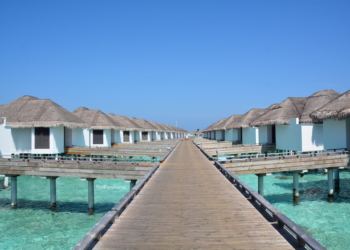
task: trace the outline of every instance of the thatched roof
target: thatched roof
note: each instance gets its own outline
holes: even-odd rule
[[[213,131],[214,126],[222,120],[223,119],[220,120],[215,122],[210,125],[205,129],[202,131],[205,132]]]
[[[170,128],[166,125],[162,123],[159,123],[159,124],[164,130],[164,132],[170,132]]]
[[[131,117],[130,120],[132,120],[134,122],[146,131],[157,131],[157,128],[151,124],[151,123],[144,119],[138,119],[134,117]]]
[[[240,115],[232,115],[228,118],[227,118],[224,128],[226,130],[232,129],[233,127],[234,122],[242,116]]]
[[[176,132],[173,130],[175,129],[170,126],[169,125],[160,123],[162,126],[166,128],[166,132]]]
[[[238,117],[228,126],[230,128],[228,129],[243,128],[247,128],[249,127],[251,122],[255,120],[264,114],[269,110],[265,109],[262,109],[254,108],[245,113],[245,114]]]
[[[222,130],[224,130],[226,122],[228,119],[229,118],[224,118],[220,120],[214,125],[213,126],[211,129],[215,131]]]
[[[36,97],[26,95],[7,104],[2,106],[0,110],[0,117],[6,117],[6,124],[15,128],[42,127],[51,127],[64,126],[68,128],[85,128],[89,125],[76,116],[56,103],[48,99],[40,99]]]
[[[157,132],[164,132],[165,130],[166,129],[162,127],[159,123],[152,121],[148,122],[150,123],[155,127],[157,128]]]
[[[119,123],[116,122],[110,117],[101,111],[97,109],[93,110],[83,107],[79,107],[79,108],[73,111],[73,113],[89,125],[89,128],[94,129],[113,129],[122,130],[123,126]]]
[[[309,116],[312,112],[328,103],[337,97],[341,94],[331,89],[326,89],[328,90],[319,91],[308,97],[303,111],[299,120],[299,123],[321,123],[322,121],[323,120],[313,119]]]
[[[250,123],[250,126],[261,126],[277,124],[285,125],[289,125],[290,121],[289,118],[299,118],[303,111],[307,98],[298,97],[298,98],[293,97],[289,97],[280,103],[270,106],[268,111]]]
[[[350,90],[340,95],[328,103],[314,111],[310,115],[311,118],[319,120],[329,119],[333,119],[342,120],[347,118],[350,117]]]
[[[116,121],[123,126],[124,130],[132,131],[136,130],[137,131],[143,131],[143,129],[137,124],[131,120],[127,117],[122,115],[116,115],[112,113],[111,113],[107,115],[112,118],[112,119]]]
[[[181,128],[169,125],[174,131],[175,132],[187,132],[187,131]]]

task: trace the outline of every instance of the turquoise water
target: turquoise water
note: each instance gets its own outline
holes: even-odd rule
[[[61,177],[57,179],[57,196],[58,206],[56,211],[50,210],[49,193],[49,180],[28,176],[19,176],[18,181],[18,189],[19,209],[10,209],[10,196],[11,188],[0,189],[0,228],[1,232],[0,239],[0,249],[69,249],[75,245],[107,211],[129,191],[129,183],[125,183],[124,180],[106,179],[95,179],[95,212],[92,216],[87,213],[87,182],[76,178],[67,178]],[[310,234],[328,249],[349,249],[350,241],[348,235],[350,231],[350,184],[350,172],[341,170],[341,187],[340,192],[335,194],[333,203],[328,202],[327,193],[327,176],[322,173],[307,173],[300,180],[300,205],[295,205],[292,198],[292,175],[280,173],[265,177],[265,198]],[[257,177],[254,175],[238,176],[251,187],[257,190]]]
[[[322,173],[313,172],[305,174],[303,178],[300,178],[300,201],[299,205],[295,205],[292,196],[293,184],[292,173],[285,174],[279,173],[264,177],[264,197],[278,209],[306,231],[328,249],[333,250],[342,250],[350,248],[350,226],[350,175],[349,171],[340,171],[340,192],[335,194],[333,202],[329,202],[327,192],[328,185],[327,176]],[[253,175],[239,176],[244,182],[257,191],[257,176]]]
[[[76,178],[61,177],[57,179],[57,210],[53,212],[50,208],[50,188],[49,180],[28,176],[18,176],[18,209],[10,209],[10,199],[11,187],[4,189],[0,188],[0,249],[71,249],[91,228],[108,211],[129,191],[129,183],[125,183],[124,180],[108,179],[95,179],[95,213],[92,215],[88,215],[87,193],[87,182]],[[4,178],[0,178],[1,186]]]

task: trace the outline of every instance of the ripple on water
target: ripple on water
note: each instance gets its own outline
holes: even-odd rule
[[[57,179],[57,200],[58,206],[56,211],[51,211],[49,202],[50,189],[48,180],[39,177],[21,176],[18,179],[18,199],[19,209],[10,209],[10,199],[11,187],[4,189],[0,189],[0,229],[2,233],[0,235],[0,249],[71,249],[98,220],[107,212],[127,193],[129,187],[129,183],[125,183],[124,180],[107,179],[95,179],[95,214],[88,216],[87,209],[87,181],[82,181],[78,178],[70,178],[62,177]],[[0,178],[1,183],[4,178]]]
[[[264,197],[287,216],[296,223],[328,249],[333,250],[340,250],[349,249],[350,241],[350,237],[348,237],[350,230],[349,223],[350,225],[350,172],[345,170],[340,173],[341,182],[340,183],[340,192],[335,194],[333,202],[328,202],[327,193],[328,183],[327,176],[322,173],[313,172],[305,174],[303,178],[300,178],[300,201],[299,205],[295,205],[292,198],[293,182],[292,173],[278,173],[265,177]],[[253,189],[257,190],[257,177],[254,175],[238,176]]]

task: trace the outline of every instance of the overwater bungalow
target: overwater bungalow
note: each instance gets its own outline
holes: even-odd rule
[[[269,143],[269,140],[271,140],[271,128],[270,130],[265,127],[265,129],[260,129],[256,127],[250,127],[250,123],[268,111],[265,109],[260,109],[254,108],[245,113],[245,114],[238,117],[228,126],[231,129],[235,129],[242,134],[239,135],[239,136],[242,142],[242,144],[257,144],[261,143],[264,144]]]
[[[157,128],[157,130],[152,132],[152,140],[161,140],[161,133],[164,132],[165,132],[163,128],[156,122],[150,121],[150,122],[153,126]]]
[[[57,154],[64,153],[64,147],[66,143],[66,138],[65,133],[67,129],[83,129],[89,126],[82,120],[50,99],[40,99],[36,97],[26,95],[0,107],[0,114],[0,155],[8,157],[15,154]]]
[[[311,118],[319,121],[323,121],[323,141],[325,150],[336,149],[345,149],[350,150],[350,90],[335,98],[321,107],[312,112],[310,115]]]
[[[158,123],[161,128],[162,126],[163,130],[161,133],[161,138],[162,140],[166,139],[170,139],[169,134],[169,127],[167,125],[160,123]]]
[[[219,121],[217,121],[207,127],[204,131],[206,134],[206,138],[215,140],[216,136],[215,138],[216,134],[215,131],[213,129],[215,125],[221,121],[220,119]]]
[[[215,135],[215,139],[218,141],[225,141],[225,125],[228,118],[224,118],[219,121],[220,122],[215,123],[211,129],[214,131]]]
[[[181,133],[186,132],[186,131],[178,127],[173,126],[169,125],[173,130],[173,138],[179,138]]]
[[[272,128],[272,137],[276,142],[276,149],[288,151],[316,151],[324,149],[323,138],[323,125],[309,117],[309,114],[316,109],[338,96],[338,92],[331,90],[326,90],[322,91],[319,91],[306,98],[288,98],[279,104],[269,107],[269,111],[252,122],[250,125],[259,127],[259,132],[265,128],[268,132]]]
[[[130,120],[134,122],[138,125],[144,130],[142,131],[137,131],[135,135],[135,140],[138,141],[152,141],[152,132],[158,131],[157,130],[157,128],[151,124],[151,123],[144,119],[138,119],[134,117],[131,117]]]
[[[293,118],[300,117],[303,111],[307,98],[299,98],[289,97],[280,103],[271,105],[264,114],[260,116],[256,119],[251,122],[250,125],[253,129],[257,131],[257,138],[259,137],[259,131],[266,131],[268,136],[267,137],[269,143],[269,139],[271,143],[276,142],[276,145],[284,145],[285,142],[289,143],[289,138],[283,138],[283,134],[279,136],[279,132],[277,132],[277,125],[290,125],[290,119]],[[257,144],[258,143],[262,143],[257,139]]]
[[[173,135],[174,129],[172,126],[166,124],[162,124],[164,128],[165,127],[167,129],[166,132],[167,139],[173,139]]]
[[[242,142],[242,129],[241,127],[237,127],[237,129],[234,125],[236,120],[237,120],[242,116],[240,115],[232,115],[226,120],[225,127],[225,141],[230,141],[234,143],[238,143]]]
[[[89,125],[89,129],[66,129],[65,133],[66,135],[66,141],[65,146],[78,146],[101,147],[110,147],[113,141],[112,138],[112,131],[114,130],[118,131],[123,130],[123,126],[101,111],[97,109],[93,110],[83,107],[81,107],[73,111],[73,114],[77,116]]]
[[[123,129],[124,130],[116,130],[114,135],[114,143],[127,143],[131,144],[135,142],[135,134],[137,134],[144,130],[137,124],[133,121],[128,118],[128,117],[121,115],[116,115],[112,113],[111,113],[107,115],[117,122],[122,125]]]

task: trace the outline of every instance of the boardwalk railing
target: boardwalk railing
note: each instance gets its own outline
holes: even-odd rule
[[[159,167],[159,164],[157,164],[136,184],[118,203],[113,206],[112,211],[110,211],[97,222],[94,227],[90,229],[88,233],[71,249],[74,250],[84,250],[88,248],[95,240],[97,241],[101,239],[102,233],[106,228],[109,224],[113,224],[118,217],[122,214],[125,209],[131,202],[149,180]]]
[[[317,250],[326,250],[326,248],[324,247],[306,232],[300,227],[283,214],[270,203],[259,194],[251,188],[217,161],[215,161],[215,165],[222,174],[232,183],[245,194],[247,194],[251,201],[256,203],[260,205],[261,210],[265,211],[272,216],[274,220],[280,228],[285,228],[289,232],[296,238],[298,246],[302,247],[306,247],[310,249]]]
[[[291,154],[285,153],[276,153],[262,154],[246,155],[242,155],[235,158],[223,161],[219,161],[222,163],[232,163],[239,162],[258,161],[285,159],[307,158],[314,157],[326,156],[337,155],[349,155],[350,151],[343,151],[325,152],[315,153],[305,152],[299,151],[301,152],[296,152]]]
[[[15,160],[21,160],[29,162],[29,161],[34,162],[42,161],[47,162],[51,162],[49,161],[56,162],[72,161],[81,162],[87,161],[100,162],[128,162],[141,163],[145,163],[149,162],[154,163],[161,161],[161,159],[154,159],[157,157],[153,157],[153,159],[141,159],[129,158],[107,157],[95,157],[73,156],[46,156],[24,155],[0,155],[0,159],[7,159],[8,161]]]

